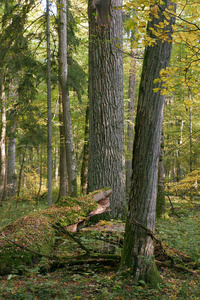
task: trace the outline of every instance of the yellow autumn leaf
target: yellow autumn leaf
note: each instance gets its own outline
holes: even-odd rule
[[[162,89],[161,91],[161,95],[166,95],[168,93],[167,89]]]
[[[156,93],[162,89],[160,88],[155,88],[152,90]]]
[[[158,78],[154,80],[154,84],[156,84],[162,80],[159,78]]]

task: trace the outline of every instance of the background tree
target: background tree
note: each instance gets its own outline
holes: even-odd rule
[[[76,169],[74,151],[73,145],[72,128],[70,109],[70,105],[68,88],[68,80],[67,57],[67,10],[66,1],[60,0],[59,5],[59,17],[60,21],[59,24],[60,31],[59,38],[59,46],[60,64],[59,69],[60,67],[60,78],[62,95],[63,118],[65,137],[65,141],[66,157],[67,167],[68,179],[69,195],[73,196],[77,196],[77,188]]]
[[[51,122],[51,58],[50,39],[50,15],[49,6],[50,4],[48,0],[46,2],[46,7],[47,27],[47,108],[48,118],[47,122],[48,130],[47,149],[47,153],[48,161],[47,165],[48,173],[48,180],[47,178],[48,184],[48,205],[52,205],[52,141]]]

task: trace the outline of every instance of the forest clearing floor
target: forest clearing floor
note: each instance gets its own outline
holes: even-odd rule
[[[116,272],[119,264],[119,259],[109,260],[92,260],[86,259],[80,263],[66,266],[52,268],[42,273],[36,265],[34,268],[27,268],[25,273],[21,274],[17,273],[8,274],[0,277],[0,300],[21,299],[25,300],[34,299],[39,299],[43,300],[48,299],[60,300],[65,299],[103,299],[133,299],[155,300],[158,299],[200,299],[200,205],[199,200],[191,202],[173,197],[173,211],[169,205],[166,211],[165,217],[157,221],[155,234],[157,238],[161,240],[167,254],[172,257],[176,265],[185,267],[187,271],[181,271],[174,268],[162,266],[159,270],[164,282],[157,289],[153,289],[141,281],[139,285],[135,283],[132,279],[124,279]],[[108,222],[102,220],[100,223],[91,227],[86,227],[81,233],[77,235],[86,246],[94,251],[95,248],[98,253],[120,255],[121,245],[124,229],[124,223],[112,221]],[[12,220],[16,219],[30,211],[41,210],[40,204],[29,203],[29,208],[26,203],[19,203],[15,205],[7,202],[0,211],[0,228]]]

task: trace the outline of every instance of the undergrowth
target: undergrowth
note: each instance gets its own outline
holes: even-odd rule
[[[132,279],[125,280],[117,273],[118,261],[114,264],[93,263],[89,263],[86,258],[84,264],[64,267],[45,274],[41,274],[39,268],[35,267],[26,270],[26,274],[22,276],[15,273],[0,277],[0,300],[21,299],[25,300],[34,299],[39,299],[43,300],[48,299],[60,300],[67,299],[102,299],[102,297],[109,300],[114,299],[124,300],[135,299],[151,300],[182,299],[200,299],[200,282],[199,275],[195,276],[187,272],[176,271],[175,269],[162,267],[159,271],[164,282],[155,290],[146,285],[142,282],[136,285]],[[190,203],[173,197],[174,212],[172,216],[169,205],[164,218],[157,220],[156,236],[161,239],[168,254],[174,258],[176,263],[178,263],[182,254],[185,260],[180,262],[189,268],[199,272],[200,268],[200,237],[199,233],[200,225],[199,215],[200,207],[200,203]],[[96,226],[91,229],[86,229],[81,241],[90,249],[99,247],[103,249],[107,245],[107,249],[112,249],[111,244],[117,240],[120,241],[122,237],[122,228],[123,224],[120,222],[107,222],[101,223],[101,234]],[[30,212],[43,209],[47,203],[43,202],[33,203],[19,202],[15,203],[12,201],[3,202],[3,206],[0,210],[0,227],[1,227]],[[117,226],[120,232],[114,230],[113,235],[107,234],[106,231]],[[107,244],[101,240],[110,238]]]

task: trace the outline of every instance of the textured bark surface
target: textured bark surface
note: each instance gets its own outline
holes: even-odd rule
[[[147,46],[145,49],[142,74],[139,90],[138,108],[136,117],[135,136],[133,151],[133,169],[132,182],[128,208],[128,213],[125,232],[125,236],[121,261],[121,270],[125,270],[129,269],[136,281],[142,280],[156,286],[160,279],[154,260],[154,247],[152,238],[148,234],[148,232],[134,222],[134,219],[153,232],[155,228],[156,199],[157,197],[157,182],[158,164],[164,105],[165,96],[161,94],[159,90],[156,94],[153,89],[157,87],[161,87],[161,83],[155,86],[154,80],[160,77],[160,71],[168,66],[170,61],[171,47],[171,42],[158,40],[155,46]],[[152,16],[152,20],[148,23],[148,32],[150,36],[156,38],[149,30],[152,27],[156,29],[156,24],[164,21],[163,11],[168,5],[172,5],[169,0],[165,0],[165,4],[159,7],[159,19]],[[165,32],[172,32],[171,26],[174,20],[170,19],[170,24],[165,28]]]
[[[124,126],[123,103],[123,58],[120,49],[122,45],[122,11],[113,8],[122,5],[122,0],[111,1],[111,22],[108,29],[103,29],[98,26],[91,0],[89,0],[89,38],[90,43],[89,46],[89,154],[88,177],[88,189],[91,191],[108,186],[112,188],[113,192],[111,199],[111,209],[113,217],[121,217],[125,211],[125,173],[124,150]]]

